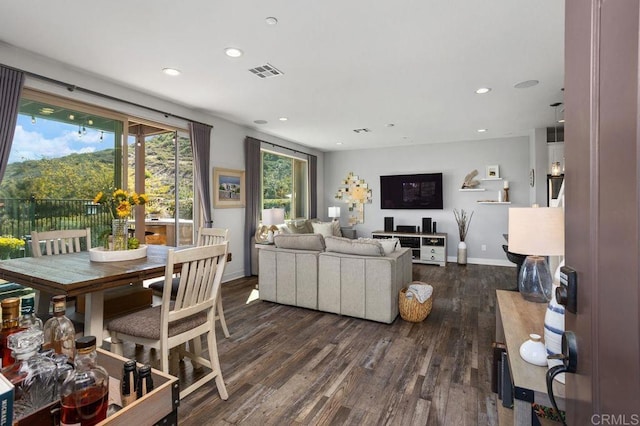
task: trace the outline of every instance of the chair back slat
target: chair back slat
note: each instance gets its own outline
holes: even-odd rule
[[[229,230],[221,228],[204,228],[200,227],[198,233],[198,239],[197,244],[198,246],[219,244],[229,240]]]
[[[33,257],[40,257],[44,255],[55,255],[79,252],[82,250],[81,239],[85,239],[86,250],[91,249],[91,232],[90,228],[78,230],[61,230],[40,232],[34,231],[31,235],[31,240]],[[44,246],[44,253],[42,249]]]
[[[168,255],[163,293],[163,312],[169,322],[174,321],[199,312],[206,311],[209,320],[213,321],[214,308],[219,293],[218,291],[222,278],[228,247],[228,241],[221,244],[201,246],[176,251],[170,250]],[[176,265],[180,265],[180,280],[178,289],[175,299],[171,301],[171,282]]]

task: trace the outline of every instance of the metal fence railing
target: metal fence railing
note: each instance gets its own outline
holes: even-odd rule
[[[89,199],[37,199],[33,197],[28,199],[0,199],[0,235],[12,236],[21,239],[26,242],[23,252],[17,255],[26,256],[30,255],[29,248],[30,234],[34,231],[41,231],[91,228],[92,242],[93,247],[98,246],[101,234],[111,229],[112,218],[110,212],[104,209],[102,205],[95,204]]]

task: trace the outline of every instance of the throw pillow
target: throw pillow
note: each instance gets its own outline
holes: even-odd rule
[[[380,239],[378,240],[382,246],[385,256],[387,256],[396,250],[398,245],[398,239],[396,238],[390,238],[386,239]]]
[[[325,242],[323,236],[316,234],[281,234],[274,237],[274,243],[277,248],[293,249],[298,250],[302,250],[323,251],[325,248]]]
[[[332,224],[332,235],[338,237],[343,237],[340,225],[340,222],[336,220],[335,220],[331,222]]]
[[[324,237],[334,236],[333,235],[333,224],[330,222],[312,222],[311,224],[313,229],[313,233],[316,234],[320,234]]]
[[[309,221],[305,219],[304,221],[298,222],[291,221],[286,224],[292,234],[309,234],[314,232]]]
[[[378,240],[374,241],[354,240],[341,237],[332,237],[334,236],[325,238],[326,251],[347,254],[369,256],[383,256],[384,252],[381,245]]]

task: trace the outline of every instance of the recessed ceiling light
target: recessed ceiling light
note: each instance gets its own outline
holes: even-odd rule
[[[227,47],[229,48],[225,48],[225,54],[230,57],[235,58],[239,57],[243,55],[243,51],[237,48],[231,47]]]
[[[491,91],[492,89],[488,87],[480,87],[482,88],[478,88],[475,92],[477,94],[485,94]]]
[[[515,88],[521,89],[528,88],[535,86],[539,84],[539,81],[537,80],[527,80],[518,83],[514,85],[514,89]]]
[[[336,142],[336,145],[341,145],[344,143],[340,142]]]
[[[269,122],[265,120],[254,120],[255,125],[256,124],[261,124],[259,125],[266,124]]]
[[[487,129],[478,129],[477,132],[482,133],[487,132]]]
[[[166,75],[173,76],[177,76],[181,74],[181,71],[173,68],[163,68],[162,70]]]
[[[560,119],[559,118],[558,123],[565,123],[565,119]]]
[[[271,25],[276,25],[278,22],[277,18],[273,17],[266,17],[265,20],[266,24]]]
[[[280,117],[279,120],[282,121],[288,121],[288,118],[286,117]]]

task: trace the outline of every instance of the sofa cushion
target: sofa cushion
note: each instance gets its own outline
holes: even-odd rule
[[[325,241],[321,234],[279,234],[274,237],[274,243],[277,248],[293,249],[298,250],[302,250],[323,251],[325,248]]]
[[[378,240],[382,246],[382,247],[384,251],[384,255],[387,256],[398,248],[399,242],[400,241],[396,238],[389,238],[385,239],[380,239]]]
[[[371,240],[353,240],[348,238],[338,237],[332,237],[334,236],[325,238],[326,251],[347,254],[367,256],[384,256],[384,251],[379,241]]]
[[[311,224],[313,229],[313,233],[317,234],[321,234],[324,237],[334,236],[333,224],[330,222],[312,222]]]

